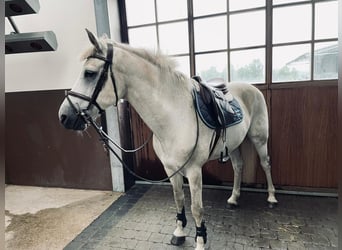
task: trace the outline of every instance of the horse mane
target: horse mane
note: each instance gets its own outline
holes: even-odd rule
[[[178,63],[171,57],[162,53],[160,50],[154,50],[142,48],[138,48],[132,47],[131,46],[127,44],[114,42],[114,46],[129,52],[141,58],[158,67],[165,72],[169,73],[170,77],[171,77],[176,81],[182,83],[181,85],[183,85],[187,78],[183,73],[177,70],[176,69]]]
[[[134,48],[127,44],[115,42],[105,37],[99,39],[100,43],[106,43],[108,42],[113,43],[114,46],[120,48],[133,54],[144,59],[150,63],[155,65],[163,69],[175,70],[177,63],[174,59],[164,54],[159,50],[155,51],[149,49],[141,48]],[[88,49],[80,56],[81,60],[84,60],[93,55],[96,53],[94,47],[92,47]]]
[[[119,43],[118,43],[113,44],[117,47],[132,53],[137,56],[142,58],[154,65],[158,66],[159,68],[164,69],[175,70],[175,69],[177,65],[176,61],[172,58],[164,54],[159,50],[154,51],[154,50],[142,48],[136,48],[132,47],[127,44]]]
[[[132,47],[127,44],[115,42],[106,37],[102,37],[98,40],[103,47],[105,43],[112,43],[116,47],[131,53],[136,56],[143,59],[152,64],[169,73],[173,79],[182,82],[186,81],[186,76],[181,72],[176,70],[177,64],[176,60],[171,57],[162,53],[158,48],[158,50],[154,50],[142,48],[138,48]],[[96,52],[95,48],[92,47],[87,50],[81,55],[81,60],[85,60],[90,56],[94,55]]]

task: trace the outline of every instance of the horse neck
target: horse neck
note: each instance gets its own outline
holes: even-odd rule
[[[169,130],[170,127],[174,127],[180,124],[179,119],[175,115],[181,114],[181,119],[184,115],[185,120],[187,116],[185,107],[191,107],[192,100],[191,93],[191,81],[183,76],[179,76],[171,70],[162,68],[138,56],[132,54],[124,50],[117,49],[115,57],[116,62],[114,66],[118,72],[118,77],[125,86],[126,90],[124,98],[132,105],[140,116],[152,131],[155,134],[160,137],[169,133],[174,134],[174,132]]]

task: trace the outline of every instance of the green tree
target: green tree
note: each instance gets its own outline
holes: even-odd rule
[[[294,68],[289,68],[286,64],[285,66],[279,69],[273,70],[273,81],[284,81],[299,80],[300,78],[300,73]]]
[[[212,66],[207,70],[203,71],[200,72],[201,77],[205,80],[209,80],[215,78],[223,78],[226,82],[227,80],[227,69],[226,67],[223,71],[219,72],[216,67]]]
[[[239,81],[258,82],[263,82],[264,80],[264,66],[260,60],[255,58],[252,62],[236,70],[232,64],[231,69],[231,77],[232,81]]]

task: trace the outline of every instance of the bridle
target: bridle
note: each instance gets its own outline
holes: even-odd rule
[[[76,108],[74,103],[70,100],[69,96],[71,96],[84,100],[88,102],[88,105],[86,109],[81,111],[89,111],[92,106],[96,106],[99,111],[100,114],[104,112],[104,111],[101,107],[96,101],[99,94],[108,78],[108,70],[109,68],[111,80],[114,88],[114,90],[116,101],[115,106],[117,105],[118,101],[118,96],[117,91],[116,84],[112,68],[113,58],[113,46],[111,43],[107,43],[107,53],[106,57],[101,56],[103,55],[95,54],[88,57],[87,56],[87,60],[91,58],[95,58],[101,60],[105,62],[103,69],[99,78],[96,84],[95,89],[91,97],[85,95],[71,90],[66,92],[66,97],[68,101],[73,108],[76,113],[79,114],[81,110],[78,109],[80,108]]]

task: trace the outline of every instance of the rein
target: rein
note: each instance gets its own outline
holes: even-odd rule
[[[149,140],[152,138],[153,134],[152,131],[150,136],[146,142],[136,149],[130,150],[125,149],[113,141],[92,118],[88,113],[88,112],[92,106],[96,106],[100,114],[104,112],[104,111],[97,102],[96,100],[106,81],[108,77],[108,68],[110,71],[110,76],[113,84],[116,100],[116,107],[118,102],[118,97],[115,79],[112,69],[113,53],[113,45],[109,43],[107,45],[108,49],[107,56],[105,57],[96,54],[88,57],[87,59],[91,58],[95,58],[101,60],[105,62],[104,66],[94,91],[91,97],[82,94],[71,90],[66,92],[66,98],[71,106],[79,117],[84,120],[87,124],[91,124],[99,136],[101,141],[103,141],[105,147],[112,152],[117,159],[121,162],[124,167],[130,174],[139,179],[152,183],[158,183],[167,181],[177,174],[181,172],[190,161],[197,147],[199,136],[199,126],[198,115],[195,111],[196,117],[196,121],[197,127],[195,144],[188,158],[180,168],[175,171],[172,175],[163,179],[155,181],[143,177],[138,175],[131,170],[110,145],[109,142],[113,143],[117,148],[126,153],[134,153],[146,146]],[[89,103],[86,109],[82,110],[79,106],[77,108],[68,96],[72,96],[87,101]]]
[[[112,152],[115,156],[129,173],[135,177],[144,181],[146,181],[152,183],[159,183],[164,182],[169,180],[174,176],[182,171],[189,162],[194,154],[195,150],[197,147],[199,135],[199,125],[198,116],[196,112],[196,136],[196,140],[193,148],[188,158],[179,169],[178,169],[171,175],[163,179],[159,180],[151,180],[143,177],[134,173],[120,157],[111,146],[109,143],[109,141],[111,142],[122,151],[125,152],[132,153],[136,152],[146,146],[148,142],[152,137],[153,134],[151,134],[150,138],[141,146],[139,148],[132,150],[125,150],[120,146],[115,143],[114,142],[102,129],[91,117],[91,116],[86,113],[86,111],[83,111],[79,113],[87,123],[92,125],[99,136],[101,141],[103,141],[105,147]]]

